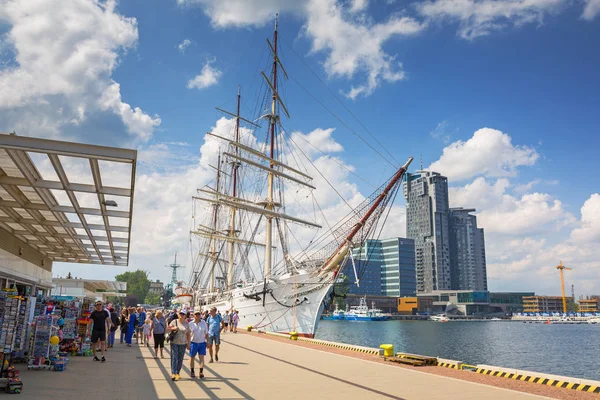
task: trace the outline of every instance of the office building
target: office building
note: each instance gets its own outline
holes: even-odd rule
[[[407,204],[406,215],[407,237],[414,240],[416,272],[416,285],[417,293],[430,292],[436,290],[449,290],[452,286],[450,264],[450,244],[448,220],[449,207],[448,198],[448,185],[447,178],[436,172],[424,171],[419,171],[414,174],[409,173],[405,174],[403,190]]]
[[[450,254],[451,288],[455,290],[463,290],[488,291],[485,252],[484,232],[483,229],[477,227],[477,216],[470,214],[476,211],[474,209],[451,208],[449,212]]]
[[[416,292],[415,257],[414,240],[396,237],[382,240],[368,239],[361,248],[354,249],[353,253],[354,263],[360,279],[359,286],[351,285],[350,294],[376,295],[397,297],[404,296],[414,296]],[[356,279],[351,260],[348,260],[343,273],[348,276],[350,283],[354,283]]]

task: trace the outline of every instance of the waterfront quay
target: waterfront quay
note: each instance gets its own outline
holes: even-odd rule
[[[129,348],[118,344],[107,352],[107,363],[93,362],[90,357],[73,357],[67,369],[63,372],[27,371],[22,364],[18,366],[25,386],[19,398],[26,399],[52,398],[69,399],[153,399],[328,399],[336,398],[391,399],[535,399],[544,398],[577,399],[598,398],[594,394],[533,384],[527,382],[511,381],[511,389],[500,387],[501,378],[435,366],[414,368],[384,361],[377,355],[317,345],[253,332],[223,335],[219,362],[206,365],[204,372],[206,376],[203,380],[189,378],[189,356],[185,358],[181,382],[170,381],[170,359],[153,359],[153,350],[139,346]],[[479,381],[466,380],[460,374],[465,376]],[[523,387],[529,389],[529,393],[523,391]],[[90,384],[96,386],[90,391]]]

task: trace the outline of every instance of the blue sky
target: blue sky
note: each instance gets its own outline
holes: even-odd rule
[[[137,148],[141,155],[131,267],[149,270],[153,278],[168,279],[167,265],[176,249],[185,254],[190,205],[189,194],[208,177],[199,150],[205,143],[204,135],[223,116],[215,110],[216,105],[233,111],[237,86],[242,85],[243,113],[252,118],[261,69],[266,68],[268,54],[265,39],[271,36],[274,12],[280,10],[281,58],[292,79],[284,83],[283,97],[293,117],[283,123],[286,130],[307,134],[317,129],[335,128],[331,138],[345,149],[330,152],[374,185],[392,173],[392,167],[357,139],[342,123],[316,103],[297,82],[309,91],[366,140],[373,142],[368,133],[345,109],[349,109],[399,161],[415,155],[414,170],[421,155],[426,168],[433,164],[451,180],[451,205],[477,207],[487,238],[490,287],[499,290],[528,290],[556,294],[558,277],[551,269],[561,258],[580,269],[572,279],[582,294],[600,293],[598,264],[600,236],[598,159],[600,115],[600,5],[598,0],[533,2],[526,0],[478,1],[474,0],[422,2],[317,0],[301,2],[274,0],[244,2],[196,0],[99,2],[78,0],[68,9],[43,12],[52,1],[24,5],[10,0],[0,18],[0,86],[7,88],[0,96],[0,130],[15,130],[21,134]],[[87,269],[81,266],[55,265],[56,274],[111,278],[123,269]],[[206,65],[215,75],[206,87],[189,88],[188,82],[201,75]],[[373,188],[352,175],[337,178],[356,187],[356,192],[366,196]],[[168,185],[169,194],[156,195],[157,181]],[[81,63],[65,61],[78,51],[86,55]],[[402,235],[404,222],[399,220],[392,234]],[[31,23],[24,16],[38,13],[41,19]],[[351,88],[364,87],[356,97],[348,96]],[[49,39],[43,47],[33,31]],[[68,17],[75,22],[69,27],[60,27]],[[183,52],[177,47],[186,40],[190,42]],[[368,75],[375,74],[374,84],[369,88]],[[40,82],[32,89],[26,82]]]

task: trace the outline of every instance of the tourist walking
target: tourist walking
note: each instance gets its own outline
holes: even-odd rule
[[[166,329],[167,323],[162,312],[158,311],[152,323],[152,330],[154,341],[155,358],[158,358],[158,351],[160,348],[160,357],[164,358],[163,352],[165,339]]]
[[[144,343],[147,347],[151,347],[150,346],[149,340],[150,341],[152,322],[150,318],[146,318],[144,326],[143,324],[143,339]]]
[[[190,331],[189,324],[185,319],[186,314],[183,310],[178,313],[179,318],[171,322],[167,328],[167,332],[174,332],[170,338],[171,348],[171,378],[174,382],[180,380],[180,372],[183,365],[183,361],[185,354],[185,350],[190,348],[191,333]]]
[[[138,317],[138,323],[136,329],[136,344],[144,345],[144,337],[143,332],[144,326],[146,319],[146,313],[142,307],[138,307],[137,309]]]
[[[122,345],[125,341],[128,330],[128,317],[129,313],[127,309],[125,307],[122,312],[120,319],[120,342]]]
[[[134,334],[136,330],[137,322],[137,315],[135,311],[135,308],[131,307],[129,312],[128,321],[128,327],[126,339],[127,346],[130,347],[132,346],[132,339]]]
[[[232,314],[232,328],[234,333],[237,333],[237,328],[239,321],[239,312],[236,310],[234,310]]]
[[[191,334],[190,353],[190,366],[191,372],[190,377],[195,378],[195,358],[197,354],[199,358],[199,377],[200,379],[204,378],[203,370],[204,366],[204,358],[206,354],[206,341],[208,337],[208,325],[201,317],[202,313],[199,311],[194,312],[194,319],[190,323]]]
[[[223,332],[226,333],[229,328],[227,327],[230,325],[231,321],[231,315],[229,312],[229,310],[226,310],[225,314],[223,317],[223,325],[224,327]]]
[[[111,307],[110,309],[109,307],[110,314],[110,318],[112,325],[110,329],[110,331],[108,339],[108,346],[109,348],[113,348],[115,340],[116,332],[120,322],[119,316],[118,315],[113,307]]]
[[[110,318],[102,308],[103,303],[99,301],[95,303],[95,310],[91,313],[90,318],[92,322],[92,328],[91,337],[92,349],[94,357],[93,360],[98,361],[105,362],[106,360],[104,355],[106,343],[106,330],[107,324],[111,324]],[[97,351],[96,346],[98,342],[100,342],[101,354],[101,360],[97,356]],[[88,335],[89,333],[89,327],[88,329]]]
[[[208,344],[210,356],[209,364],[213,362],[213,345],[215,346],[214,359],[219,362],[218,356],[220,344],[220,334],[223,327],[223,321],[221,315],[217,314],[217,310],[215,306],[210,309],[210,313],[207,319],[207,323],[209,328],[208,335]]]

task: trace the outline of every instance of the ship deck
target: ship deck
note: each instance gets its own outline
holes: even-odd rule
[[[309,348],[290,341],[272,340],[262,335],[242,333],[223,335],[220,362],[205,365],[205,380],[189,378],[189,358],[186,354],[181,382],[170,381],[170,359],[155,360],[150,349],[136,346],[129,348],[118,344],[107,353],[107,363],[93,362],[90,357],[73,357],[71,363],[64,372],[27,371],[20,364],[21,376],[25,386],[20,398],[46,398],[79,399],[84,393],[87,400],[114,398],[143,399],[261,399],[281,398],[306,400],[310,398],[427,399],[533,399],[541,396],[424,372],[418,369],[400,367],[393,363],[378,362],[376,357],[367,358],[353,357],[335,352]],[[552,398],[568,398],[575,394],[580,398],[593,398],[591,393],[584,393],[549,387],[558,391],[551,393]],[[89,389],[90,382],[97,382],[99,375],[106,384],[93,391]]]

